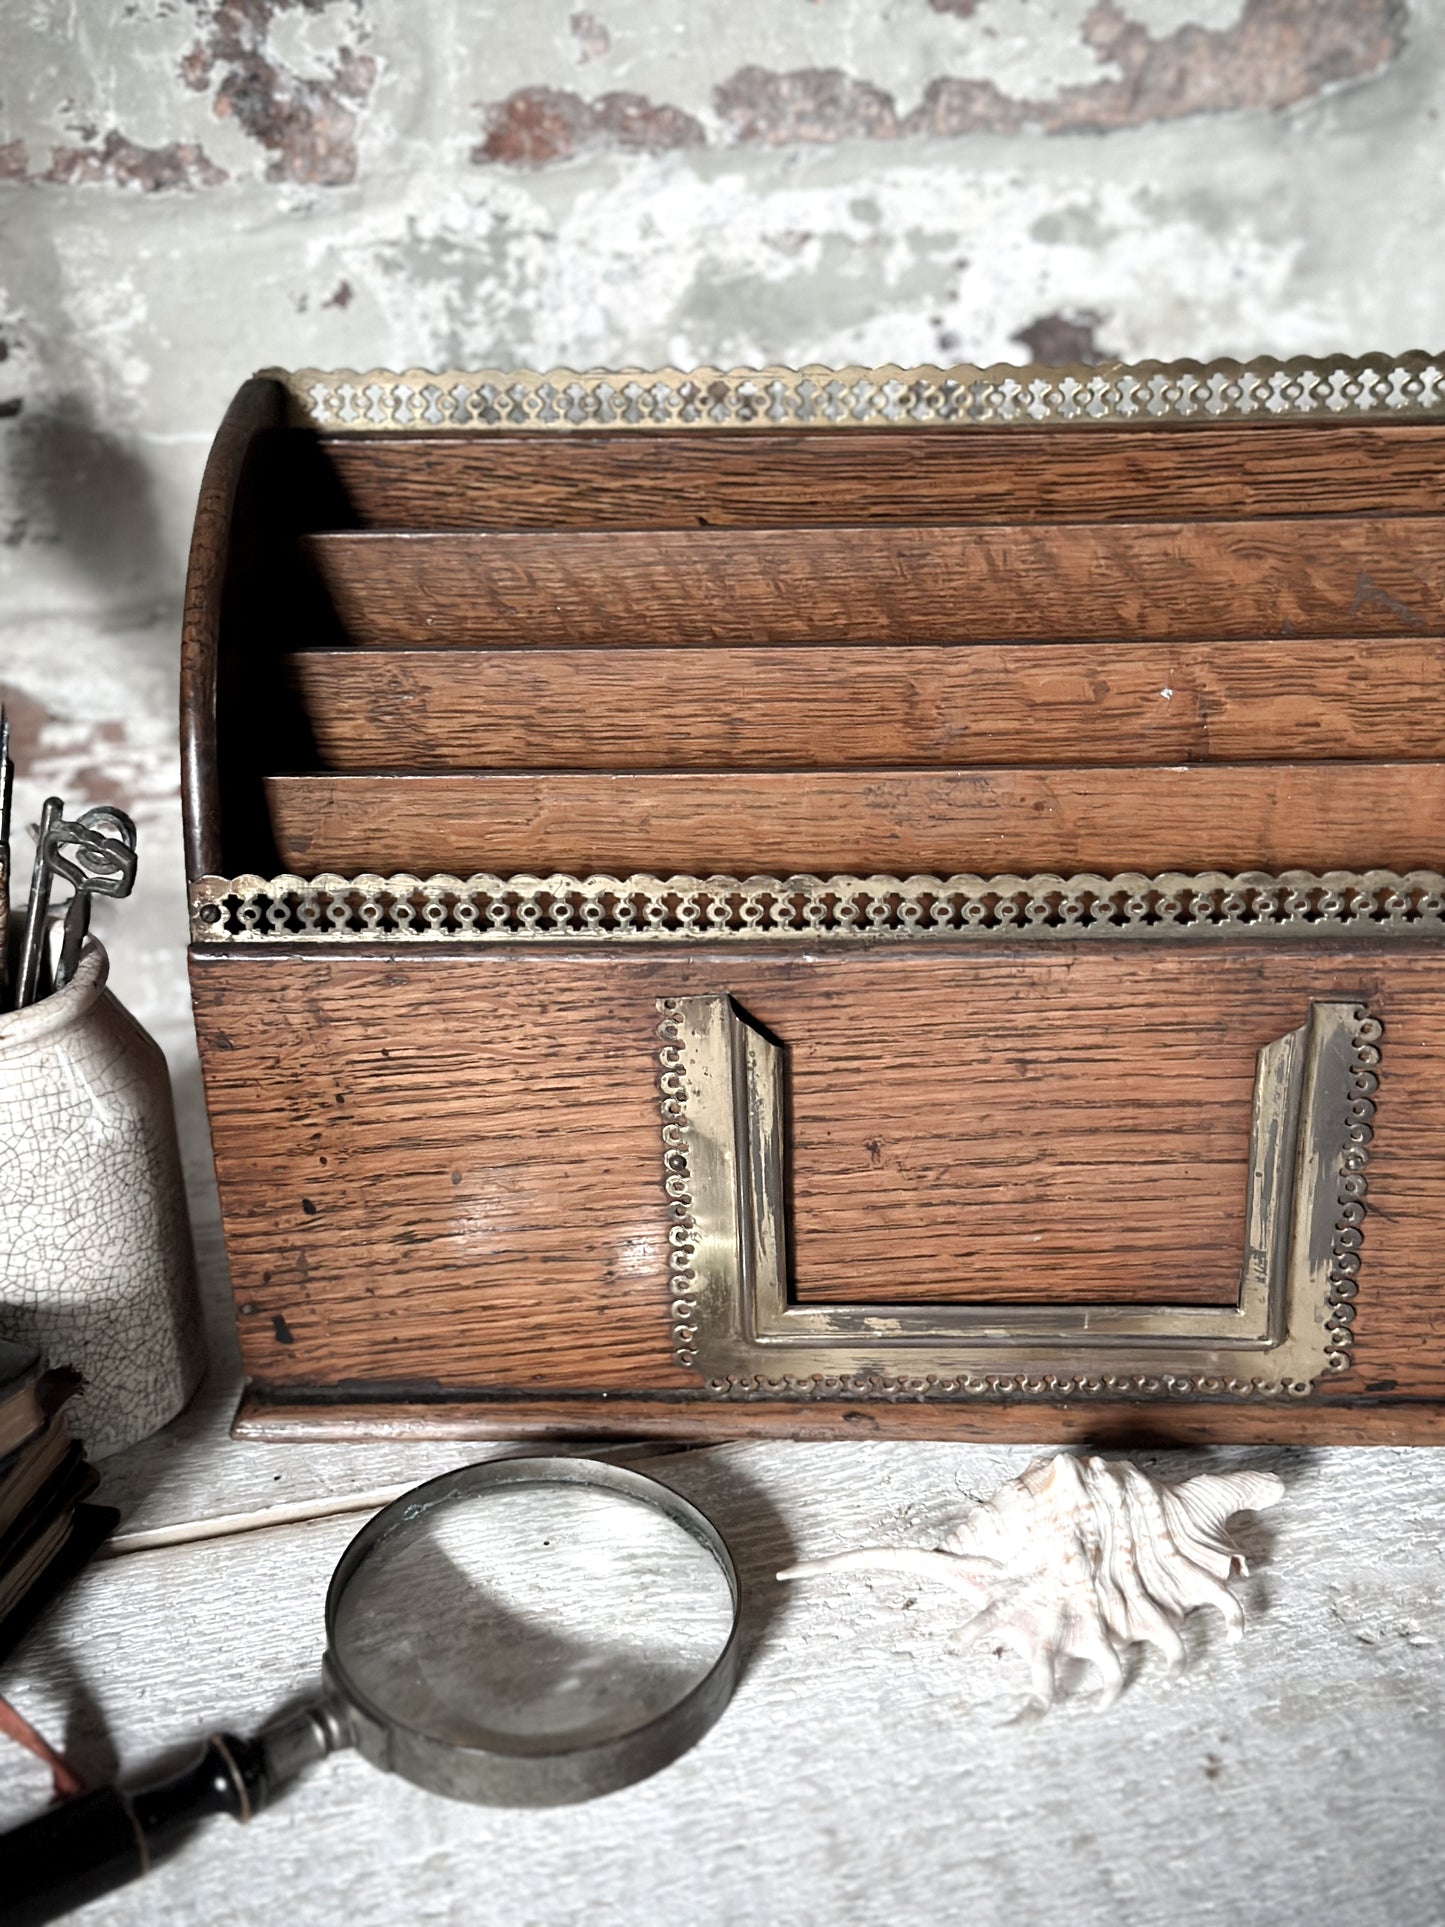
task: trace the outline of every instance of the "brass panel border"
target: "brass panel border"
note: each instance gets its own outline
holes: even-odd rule
[[[1237,1302],[1231,1306],[1141,1305],[797,1304],[787,1284],[782,1048],[757,1030],[728,995],[660,998],[659,1049],[664,1186],[668,1198],[674,1356],[719,1398],[941,1400],[1007,1395],[1139,1397],[1305,1397],[1322,1374],[1344,1370],[1350,1360],[1382,1025],[1361,1001],[1314,1001],[1300,1027],[1259,1050],[1254,1094],[1245,1243]]]
[[[1418,350],[1397,354],[1342,355],[1058,365],[803,367],[587,370],[265,369],[259,373],[284,385],[291,425],[333,433],[576,431],[790,430],[794,429],[1267,423],[1273,421],[1431,420],[1445,416],[1445,356]]]
[[[1445,876],[1431,870],[1247,872],[910,876],[710,876],[434,875],[202,876],[190,885],[191,935],[196,944],[532,942],[838,942],[1153,938],[1180,939],[1431,936],[1445,933]]]

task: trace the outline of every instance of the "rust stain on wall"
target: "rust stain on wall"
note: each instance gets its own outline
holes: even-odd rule
[[[903,114],[889,90],[834,66],[780,71],[750,63],[715,88],[712,102],[726,145],[830,144],[847,139],[955,138],[972,134],[1104,132],[1206,113],[1284,108],[1336,84],[1374,76],[1403,50],[1408,16],[1408,0],[1248,0],[1238,21],[1224,30],[1187,25],[1157,38],[1117,0],[1097,0],[1083,23],[1083,38],[1104,69],[1097,80],[1064,88],[1050,99],[1008,95],[991,80],[942,75],[931,80],[917,106]],[[521,89],[485,108],[484,137],[471,153],[473,161],[538,167],[601,147],[648,154],[706,144],[708,137],[700,121],[682,109],[630,93],[610,93],[590,102],[575,92],[540,85]],[[572,15],[572,28],[586,52],[603,50],[605,31],[590,13]],[[934,10],[967,18],[981,0],[928,0]],[[226,0],[229,6],[265,7],[274,0]]]
[[[747,67],[716,90],[715,103],[733,141],[826,141],[849,137],[954,137],[978,133],[1109,131],[1204,113],[1289,106],[1332,85],[1378,74],[1404,47],[1408,8],[1405,0],[1248,0],[1239,21],[1225,30],[1188,25],[1158,39],[1113,0],[1099,0],[1084,21],[1084,41],[1120,73],[1063,89],[1053,100],[1007,96],[992,81],[941,76],[930,82],[917,108],[899,117],[892,96],[861,81],[840,89],[836,70],[808,70],[782,75]],[[808,116],[794,104],[812,93],[831,109]]]
[[[1091,310],[1080,310],[1071,315],[1058,313],[1042,316],[1010,337],[1028,347],[1032,363],[1053,367],[1082,364],[1090,367],[1109,359],[1109,354],[1096,342],[1095,329],[1103,323],[1103,316]]]
[[[705,131],[694,117],[674,107],[656,104],[640,94],[614,91],[589,102],[570,90],[539,86],[520,89],[485,110],[484,137],[471,152],[472,162],[535,167],[566,159],[585,151],[609,148],[627,152],[655,154],[705,144]]]
[[[70,797],[81,803],[114,802],[127,809],[136,809],[147,800],[147,787],[133,785],[130,765],[135,757],[124,722],[101,721],[73,730],[62,754],[48,759],[53,772],[55,762],[61,763],[65,778],[60,788],[69,792],[66,803],[73,808]]]
[[[894,138],[900,129],[892,95],[868,82],[852,78],[839,69],[804,69],[782,74],[752,64],[741,69],[714,91],[714,105],[733,142],[779,145],[801,142],[832,142],[848,137]]]
[[[63,186],[106,183],[137,187],[146,193],[174,189],[215,188],[229,178],[226,171],[213,164],[199,144],[175,141],[154,149],[141,146],[114,130],[98,143],[53,149],[50,169],[32,178],[45,183]]]
[[[1398,55],[1404,46],[1408,10],[1405,0],[1247,0],[1241,18],[1229,29],[1211,30],[1188,24],[1158,39],[1113,0],[1100,0],[1084,21],[1084,41],[1120,74],[1064,89],[1053,101],[1012,99],[986,83],[941,78],[933,82],[901,131],[949,136],[981,131],[1104,132],[1200,114],[1253,108],[1282,109],[1314,95],[1331,85],[1372,76]]]
[[[358,111],[368,100],[376,78],[376,61],[343,44],[332,57],[329,73],[302,76],[283,65],[270,47],[269,32],[274,16],[301,6],[310,13],[322,12],[331,0],[220,0],[204,10],[205,31],[181,61],[181,77],[196,91],[207,91],[219,72],[213,108],[219,117],[230,118],[272,155],[266,179],[320,186],[348,185],[356,178]]]
[[[114,129],[102,138],[81,145],[53,147],[49,167],[43,171],[31,171],[24,142],[19,140],[0,146],[0,179],[24,184],[64,186],[106,184],[134,187],[148,193],[174,189],[192,190],[220,185],[230,178],[225,170],[215,165],[199,144],[174,141],[159,147],[141,146]]]
[[[0,706],[4,707],[10,722],[11,754],[16,770],[22,778],[27,776],[38,757],[42,732],[55,718],[50,710],[27,691],[14,684],[0,684]]]
[[[123,720],[80,721],[57,712],[17,682],[0,684],[0,699],[10,719],[12,753],[17,775],[64,797],[70,812],[100,802],[113,802],[129,810],[144,810],[150,802],[173,793],[173,781],[167,768],[157,767],[144,746],[133,742]],[[30,825],[16,824],[12,859],[23,862],[34,836],[25,834]]]
[[[603,57],[611,50],[611,34],[605,23],[590,11],[580,10],[572,13],[569,23],[571,33],[577,45],[579,59],[583,62]]]
[[[1408,15],[1406,0],[1248,0],[1240,19],[1232,28],[1213,32],[1188,24],[1157,41],[1113,0],[1100,0],[1085,21],[1084,38],[1101,56],[1122,68],[1122,79],[1065,91],[1060,104],[1066,118],[1059,124],[1105,128],[1138,124],[1140,102],[1151,120],[1243,108],[1282,108],[1321,92],[1325,87],[1377,73],[1402,51]]]

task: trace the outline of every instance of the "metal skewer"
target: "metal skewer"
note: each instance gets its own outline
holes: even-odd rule
[[[37,995],[43,951],[44,928],[50,898],[51,874],[49,845],[54,826],[60,821],[64,806],[62,798],[51,796],[44,801],[38,833],[23,942],[17,979],[16,1008],[23,1008],[34,1002]]]
[[[10,873],[11,866],[10,829],[13,783],[13,764],[10,753],[10,725],[7,710],[0,705],[0,1010],[5,1009],[9,979]]]

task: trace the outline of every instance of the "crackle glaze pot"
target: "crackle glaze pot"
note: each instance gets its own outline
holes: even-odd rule
[[[108,958],[92,938],[71,983],[35,1005],[0,1016],[0,1336],[42,1347],[52,1365],[73,1365],[86,1381],[71,1409],[72,1424],[95,1460],[149,1435],[182,1409],[200,1379],[204,1360],[193,1260],[167,1067],[161,1049],[107,989]]]

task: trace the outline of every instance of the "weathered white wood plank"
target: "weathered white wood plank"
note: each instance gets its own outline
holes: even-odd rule
[[[733,1445],[659,1461],[652,1469],[709,1508],[732,1542],[755,1598],[756,1648],[734,1705],[700,1748],[654,1780],[577,1810],[519,1813],[454,1806],[376,1774],[354,1757],[328,1761],[248,1830],[218,1821],[146,1884],[77,1918],[116,1926],[237,1919],[369,1923],[759,1923],[969,1920],[981,1927],[1207,1927],[1236,1922],[1337,1927],[1437,1927],[1445,1881],[1445,1842],[1437,1825],[1445,1694],[1439,1642],[1445,1593],[1445,1451],[1139,1455],[1171,1476],[1243,1462],[1282,1470],[1287,1499],[1241,1531],[1257,1567],[1243,1588],[1251,1625],[1242,1646],[1225,1648],[1215,1616],[1189,1622],[1195,1670],[1169,1682],[1149,1663],[1112,1713],[1095,1717],[1072,1705],[1043,1722],[1004,1723],[1023,1695],[1019,1661],[956,1654],[956,1603],[885,1577],[775,1586],[770,1576],[786,1559],[873,1541],[923,1542],[1029,1456],[1009,1449],[864,1443]],[[329,1567],[358,1522],[352,1517],[118,1559],[93,1567],[0,1677],[0,1688],[93,1771],[117,1752],[133,1772],[209,1725],[253,1726],[313,1679]],[[44,1797],[43,1774],[14,1752],[0,1756],[0,1820]]]

